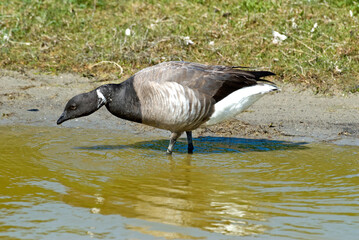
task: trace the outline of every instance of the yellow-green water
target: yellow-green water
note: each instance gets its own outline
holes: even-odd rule
[[[236,239],[240,237],[262,239],[359,239],[359,147],[314,144],[228,138],[210,138],[194,139],[195,154],[187,155],[185,142],[177,143],[173,157],[164,155],[168,140],[115,131],[79,129],[2,126],[0,130],[0,238],[5,239],[214,239]]]

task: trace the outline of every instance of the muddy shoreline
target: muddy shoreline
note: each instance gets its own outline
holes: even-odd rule
[[[317,96],[312,91],[289,85],[283,85],[279,84],[282,91],[265,96],[245,112],[239,115],[233,120],[208,128],[200,128],[194,132],[194,137],[207,136],[218,136],[293,141],[322,142],[331,142],[342,145],[359,145],[359,94],[349,94],[345,96]],[[62,127],[74,127],[104,129],[112,129],[120,131],[127,131],[137,134],[165,137],[169,137],[169,132],[122,120],[112,116],[104,107],[90,116],[66,122],[61,126],[57,126],[56,122],[68,100],[74,95],[91,90],[107,82],[97,82],[92,79],[72,74],[49,75],[36,73],[35,71],[17,72],[0,69],[0,82],[1,86],[0,93],[0,125],[20,125]]]

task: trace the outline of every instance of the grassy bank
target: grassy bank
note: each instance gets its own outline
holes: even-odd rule
[[[296,1],[261,1],[257,0],[229,1],[183,1],[155,0],[151,1],[83,0],[36,0],[2,0],[0,4],[0,67],[14,70],[35,69],[52,73],[73,71],[89,76],[94,76],[99,80],[113,80],[119,77],[124,78],[140,69],[159,62],[173,60],[182,60],[213,64],[261,67],[276,72],[278,81],[291,82],[313,87],[320,92],[331,92],[335,90],[350,92],[359,91],[359,5],[353,1],[316,0]],[[287,37],[285,40],[274,41],[273,30]]]

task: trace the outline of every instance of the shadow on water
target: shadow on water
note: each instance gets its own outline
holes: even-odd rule
[[[306,146],[307,142],[295,142],[275,140],[261,139],[238,138],[226,137],[201,137],[199,138],[194,138],[194,153],[213,153],[236,152],[250,152],[254,151],[259,152],[267,151],[290,150],[302,150],[310,148]],[[162,151],[166,151],[169,143],[169,139],[159,139],[161,140],[142,141],[131,144],[117,145],[101,145],[87,146],[75,147],[75,149],[100,150],[118,150],[131,148],[136,149],[145,149]],[[181,139],[176,143],[174,151],[177,153],[187,153],[187,143],[185,139]]]

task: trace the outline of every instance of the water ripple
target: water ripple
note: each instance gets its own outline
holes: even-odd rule
[[[250,236],[269,239],[354,239],[358,236],[359,212],[359,172],[358,147],[339,146],[324,144],[295,143],[282,141],[208,137],[196,139],[196,154],[186,155],[186,142],[181,140],[173,157],[163,154],[169,141],[162,139],[144,138],[124,133],[118,134],[101,130],[22,127],[2,128],[0,155],[0,179],[2,186],[0,201],[2,212],[0,219],[0,237],[38,239],[42,238],[53,239],[116,239],[120,236],[139,239],[177,238],[182,239],[234,239],[238,236]]]

